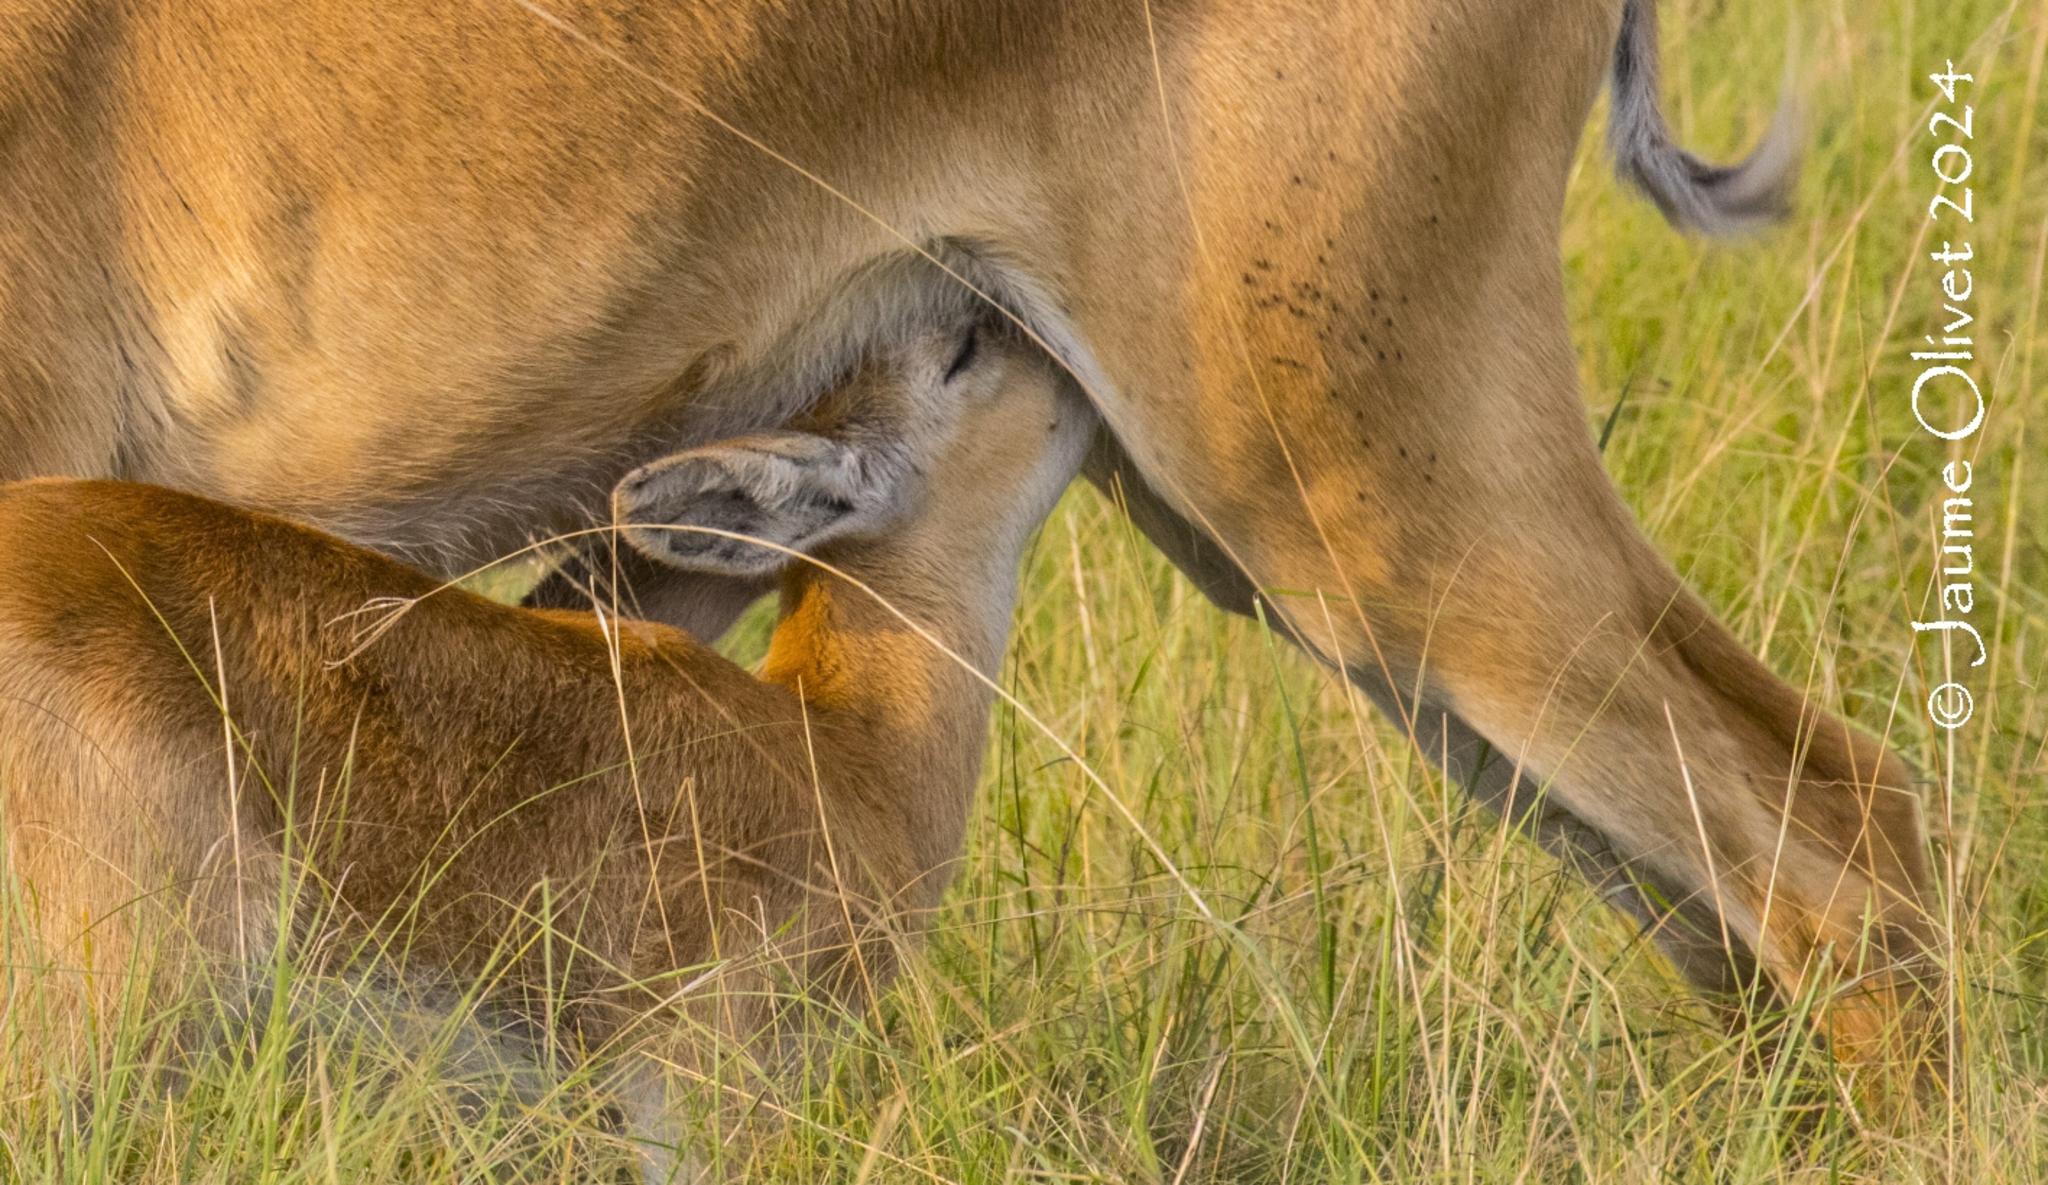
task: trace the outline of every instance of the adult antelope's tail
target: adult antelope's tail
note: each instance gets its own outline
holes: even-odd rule
[[[1674,143],[1658,103],[1658,42],[1654,0],[1626,0],[1612,65],[1613,100],[1607,137],[1620,175],[1651,198],[1671,223],[1684,231],[1716,236],[1740,235],[1783,217],[1800,164],[1800,134],[1791,102],[1783,103],[1771,129],[1747,158],[1736,165],[1717,165],[1700,160]]]

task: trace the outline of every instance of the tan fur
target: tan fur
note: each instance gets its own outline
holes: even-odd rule
[[[630,1034],[667,1035],[665,1056],[689,1060],[702,1037],[673,1023],[687,1017],[749,1040],[771,1031],[775,992],[793,986],[853,1001],[890,975],[896,934],[936,902],[957,858],[984,743],[992,674],[1003,653],[1021,547],[1078,469],[1095,420],[1042,359],[986,345],[952,412],[923,399],[922,480],[889,534],[823,547],[825,568],[797,563],[786,576],[784,613],[758,679],[669,627],[493,604],[316,531],[158,487],[49,479],[0,487],[0,546],[19,578],[0,588],[0,785],[11,872],[35,946],[12,957],[43,967],[44,1006],[67,1000],[55,1039],[72,1042],[127,1000],[164,997],[196,968],[260,966],[277,934],[296,932],[306,950],[346,949],[372,931],[421,984],[495,982],[497,1002],[540,1023],[554,1019],[572,1048],[601,1049]],[[904,383],[900,367],[869,365],[852,384],[881,399]],[[278,917],[280,892],[301,866],[315,878],[290,916]],[[528,942],[545,907],[550,933],[494,965],[507,941]]]
[[[1100,471],[1127,473],[1134,514],[1211,588],[1316,590],[1272,606],[1285,628],[1380,700],[1493,801],[1603,880],[1642,879],[1710,924],[1661,931],[1682,968],[1705,985],[1737,981],[1717,934],[1791,991],[1827,960],[1867,967],[1879,1001],[1926,942],[1927,862],[1907,769],[1771,676],[1712,619],[1647,544],[1605,478],[1583,424],[1555,241],[1567,171],[1622,22],[1620,0],[1156,1],[1147,5],[992,0],[952,3],[426,3],[42,0],[0,31],[0,208],[27,213],[0,228],[0,476],[55,472],[153,479],[296,515],[446,570],[599,514],[602,495],[631,466],[692,443],[782,421],[865,341],[886,337],[952,282],[911,260],[913,245],[937,256],[1032,327],[1083,382],[1113,435]],[[1846,1055],[1891,1011],[1857,1003],[1833,1011]],[[690,600],[654,575],[648,602],[685,621]],[[1625,144],[1663,146],[1662,122],[1638,118]],[[1652,896],[1622,894],[1645,918],[1664,919]],[[1636,171],[1668,191],[1687,171]],[[1866,914],[1889,940],[1861,940]]]

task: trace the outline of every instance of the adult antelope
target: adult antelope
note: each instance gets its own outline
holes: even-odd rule
[[[0,788],[11,866],[55,1013],[90,1032],[206,968],[240,973],[265,959],[281,933],[323,951],[322,930],[371,930],[405,956],[407,978],[495,984],[500,1004],[563,1029],[565,1049],[616,1049],[649,1032],[657,1053],[698,1064],[702,1032],[672,1024],[679,1014],[751,1041],[772,1032],[778,979],[851,998],[888,976],[891,931],[938,901],[961,847],[1025,543],[1081,466],[1097,422],[1041,354],[975,334],[966,318],[957,332],[917,332],[833,393],[825,431],[766,432],[688,451],[632,478],[625,493],[639,518],[663,525],[664,555],[713,575],[776,571],[798,545],[820,560],[787,566],[781,618],[759,679],[675,628],[491,603],[315,530],[153,486],[45,480],[0,487],[0,547],[16,577],[0,587]],[[377,602],[400,606],[367,641],[347,626]],[[232,727],[223,777],[223,710]]]
[[[597,516],[616,478],[666,451],[784,421],[864,346],[916,320],[938,286],[967,283],[1030,330],[1079,381],[1108,427],[1091,475],[1119,485],[1135,519],[1214,599],[1245,612],[1260,589],[1307,590],[1266,607],[1289,636],[1355,681],[1488,804],[1514,815],[1648,922],[1688,978],[1721,989],[1761,974],[1789,993],[1843,970],[1861,989],[1827,1009],[1826,1028],[1853,1059],[1905,1008],[1928,1017],[1912,981],[1929,942],[1927,857],[1907,767],[1759,665],[1648,545],[1603,474],[1584,423],[1564,309],[1556,236],[1568,165],[1610,64],[1619,165],[1681,225],[1723,231],[1769,216],[1792,163],[1779,147],[1719,170],[1674,148],[1657,111],[1651,0],[1307,2],[1299,0],[991,0],[597,3],[592,0],[310,0],[297,4],[27,0],[0,35],[0,475],[77,474],[147,479],[289,514],[447,572]],[[746,582],[690,582],[651,562],[629,575],[643,607],[708,631],[730,618]]]

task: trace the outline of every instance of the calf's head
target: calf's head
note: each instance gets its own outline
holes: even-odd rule
[[[629,546],[666,567],[708,576],[757,581],[833,543],[909,535],[907,551],[1004,551],[1010,528],[1029,529],[1042,519],[1076,470],[1098,422],[1083,398],[1040,352],[1005,329],[966,318],[927,328],[874,351],[792,426],[709,444],[662,458],[627,475],[614,491],[613,516]]]

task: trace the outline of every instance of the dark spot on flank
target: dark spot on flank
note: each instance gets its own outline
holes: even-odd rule
[[[1262,258],[1256,258],[1251,261],[1252,265],[1256,270],[1263,271],[1271,271],[1272,265],[1269,261]]]
[[[1255,283],[1254,277],[1249,272],[1242,274],[1241,280],[1246,285],[1251,285]]]
[[[1290,176],[1290,183],[1296,186],[1300,186],[1304,184],[1302,176],[1298,174]]]
[[[221,360],[229,397],[237,407],[247,408],[253,405],[259,394],[260,378],[248,344],[247,335],[237,327],[223,325],[217,330],[221,341]]]
[[[284,170],[272,183],[284,198],[278,217],[278,232],[272,240],[273,259],[287,294],[286,301],[291,313],[292,330],[300,344],[310,342],[314,334],[310,293],[321,247],[321,230],[318,217],[319,204],[303,184],[291,179],[295,170]]]
[[[1397,454],[1403,459],[1406,459],[1408,455],[1407,451],[1404,446],[1397,446]]]

